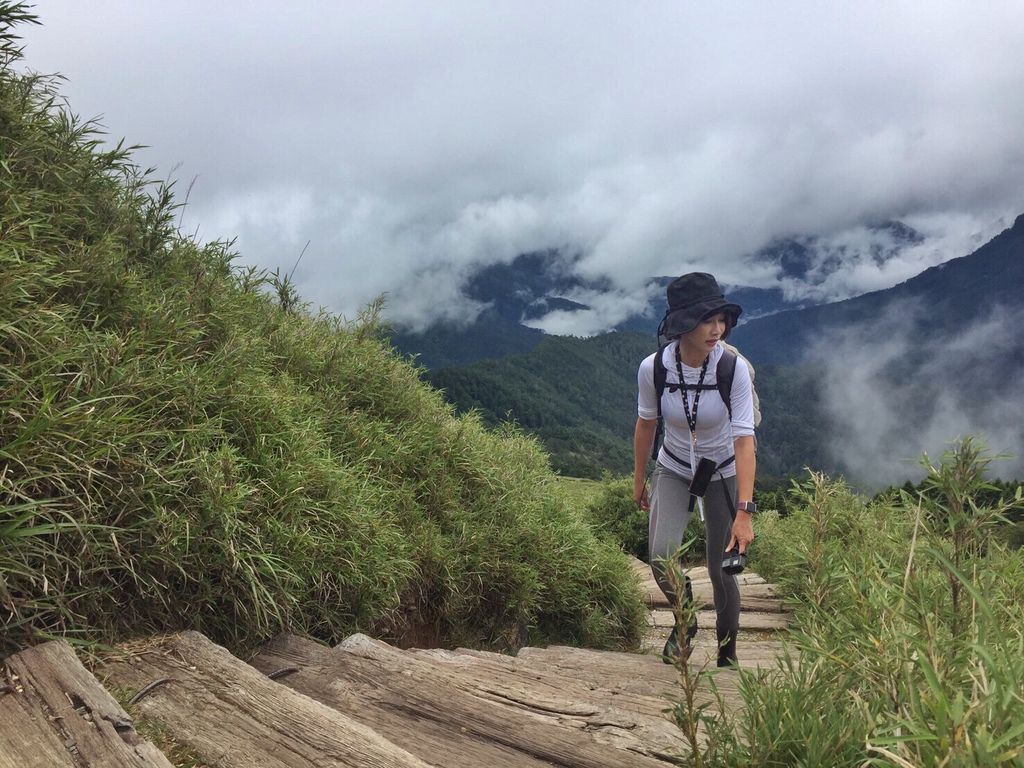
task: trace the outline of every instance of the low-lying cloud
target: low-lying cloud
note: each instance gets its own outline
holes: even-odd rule
[[[924,344],[912,341],[908,329],[929,310],[923,306],[902,304],[870,323],[821,337],[809,356],[823,365],[825,372],[822,391],[828,423],[821,425],[834,461],[858,485],[874,490],[912,478],[920,479],[924,473],[918,462],[925,452],[934,462],[956,442],[970,436],[977,438],[993,453],[1008,457],[992,464],[995,475],[1008,478],[1024,476],[1024,405],[1018,388],[1024,360],[1013,314],[997,307],[969,327],[932,336]]]

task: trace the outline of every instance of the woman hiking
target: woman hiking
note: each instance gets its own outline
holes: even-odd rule
[[[698,499],[690,493],[691,477],[702,458],[715,462],[712,480],[703,496],[707,566],[713,588],[720,667],[737,665],[736,640],[739,624],[740,600],[736,577],[722,572],[724,554],[736,546],[743,554],[754,538],[752,523],[754,478],[756,470],[753,397],[750,371],[745,361],[737,356],[728,402],[717,389],[718,362],[726,352],[723,343],[743,310],[739,305],[727,302],[714,276],[706,273],[688,273],[674,280],[667,288],[668,308],[658,332],[671,341],[641,362],[638,373],[638,414],[634,437],[634,501],[649,513],[649,549],[654,577],[671,604],[676,605],[676,595],[667,577],[666,566],[676,555]],[[697,628],[695,617],[688,628],[674,627],[663,649],[663,659],[668,663],[688,658]],[[663,418],[664,437],[651,478],[649,498],[645,477],[647,462],[652,452],[659,416]],[[655,380],[655,357],[662,354],[664,387],[659,401]],[[685,579],[686,604],[693,604],[691,580]]]

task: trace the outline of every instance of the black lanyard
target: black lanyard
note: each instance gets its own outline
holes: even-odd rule
[[[710,354],[706,356],[700,371],[698,382],[695,390],[692,414],[686,394],[687,386],[684,379],[682,368],[680,348],[677,343],[675,359],[686,419],[691,433],[691,439],[696,445],[696,424],[699,401],[710,358]]]

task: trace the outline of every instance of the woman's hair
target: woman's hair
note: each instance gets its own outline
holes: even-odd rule
[[[723,315],[726,321],[725,328],[720,340],[726,340],[735,326],[737,321],[737,317],[731,313],[718,309],[701,318],[698,324],[690,332],[696,331],[700,324],[708,321],[718,315]],[[680,339],[683,334],[678,335],[667,338],[671,341]]]

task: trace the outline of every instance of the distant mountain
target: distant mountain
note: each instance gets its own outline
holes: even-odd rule
[[[544,332],[503,318],[498,311],[484,310],[474,323],[467,326],[436,324],[424,332],[416,333],[396,331],[391,336],[391,344],[406,356],[414,357],[417,363],[432,370],[454,366],[466,365],[480,360],[503,357],[531,350],[545,338]]]
[[[756,319],[736,329],[732,339],[757,365],[757,385],[765,418],[759,433],[759,475],[799,474],[804,467],[843,472],[872,488],[912,476],[910,460],[964,433],[988,432],[1002,441],[996,448],[1024,446],[1024,412],[1017,389],[1024,378],[1024,335],[1012,324],[1024,306],[1024,215],[1007,230],[970,255],[947,262],[897,286],[838,303],[782,312]],[[604,470],[628,472],[632,464],[631,434],[635,418],[636,366],[654,347],[653,333],[608,333],[587,339],[545,337],[532,351],[462,367],[430,371],[428,376],[459,409],[477,408],[493,424],[510,418],[541,438],[559,472],[594,477]],[[1009,466],[1019,477],[1020,461]],[[817,347],[816,357],[804,354]]]
[[[868,485],[900,482],[908,476],[912,460],[926,452],[933,456],[947,449],[951,441],[971,434],[1005,458],[992,467],[1004,478],[1020,477],[1024,470],[1024,411],[1019,386],[1024,379],[1024,336],[1016,324],[1024,311],[1024,219],[1022,215],[1005,231],[969,255],[948,261],[896,286],[837,303],[784,312],[736,328],[734,342],[758,364],[789,368],[798,364],[815,371],[822,408],[818,431],[828,437],[826,455],[837,456],[844,473]]]
[[[779,278],[789,278],[808,285],[819,284],[836,272],[848,267],[851,260],[868,258],[877,266],[881,266],[897,255],[906,247],[924,242],[924,236],[912,228],[898,221],[887,221],[880,224],[862,227],[854,231],[859,233],[855,243],[851,241],[849,233],[844,237],[797,236],[779,239],[748,257],[748,261],[762,268],[766,264],[773,264],[779,269]]]
[[[445,391],[446,398],[461,411],[477,409],[491,426],[510,420],[539,438],[550,455],[553,467],[564,475],[599,478],[604,471],[625,474],[632,470],[632,436],[636,415],[636,370],[641,360],[655,349],[653,336],[622,331],[586,338],[547,336],[530,352],[425,373],[431,384]],[[836,468],[824,457],[824,436],[818,428],[824,417],[816,378],[803,369],[763,367],[757,371],[757,387],[766,414],[760,433],[759,465],[762,478],[797,474],[807,465],[830,471]]]
[[[743,307],[742,322],[788,309],[800,308],[805,305],[801,302],[787,300],[781,288],[759,288],[726,284],[721,287],[729,299]],[[645,313],[633,316],[617,326],[614,330],[618,331],[645,334],[653,338],[666,308],[665,289],[674,278],[664,276],[653,279],[659,289],[650,303]]]
[[[734,338],[752,360],[763,363],[788,365],[803,361],[816,340],[831,332],[852,330],[895,312],[893,335],[906,336],[915,344],[963,330],[985,316],[987,311],[998,306],[1015,313],[1024,307],[1024,219],[1024,214],[1016,219],[1014,225],[971,254],[945,262],[889,289],[864,294],[844,301],[777,313],[736,328]],[[1019,337],[1015,329],[1006,329]]]
[[[607,292],[614,288],[605,280],[584,280],[574,272],[579,256],[558,248],[521,254],[510,263],[485,266],[473,273],[463,288],[464,296],[486,307],[474,322],[467,325],[436,324],[419,333],[398,329],[391,339],[396,347],[432,370],[530,351],[544,338],[543,332],[533,326],[553,311],[573,312],[590,310],[589,306],[573,297],[583,292]],[[780,239],[748,257],[748,261],[763,270],[764,263],[776,266],[780,278],[811,287],[819,285],[850,261],[868,259],[879,265],[894,257],[902,248],[922,242],[921,234],[900,222],[890,221],[856,230],[857,237],[833,238],[798,236]],[[820,302],[813,299],[787,299],[782,289],[724,285],[728,297],[744,307],[743,323],[783,311],[806,308]],[[649,279],[651,300],[644,310],[624,320],[611,330],[654,335],[665,308],[664,289],[674,276],[660,276]]]
[[[542,330],[526,326],[525,322],[542,316],[555,309],[586,308],[559,296],[581,287],[608,288],[602,284],[588,285],[572,274],[574,259],[561,251],[549,250],[521,254],[510,264],[494,264],[480,269],[470,277],[463,289],[465,297],[486,306],[473,323],[466,325],[439,323],[419,332],[398,329],[392,336],[392,343],[405,354],[416,356],[419,363],[430,369],[462,365],[476,361],[529,351],[545,337]]]
[[[551,455],[554,467],[564,474],[597,478],[606,470],[625,472],[631,464],[631,444],[625,438],[631,434],[636,412],[635,372],[637,363],[649,350],[653,338],[627,333],[613,333],[587,338],[547,336],[532,351],[495,360],[481,360],[469,366],[428,371],[426,375],[431,384],[445,391],[446,398],[461,411],[477,409],[492,426],[510,419],[540,438]]]

